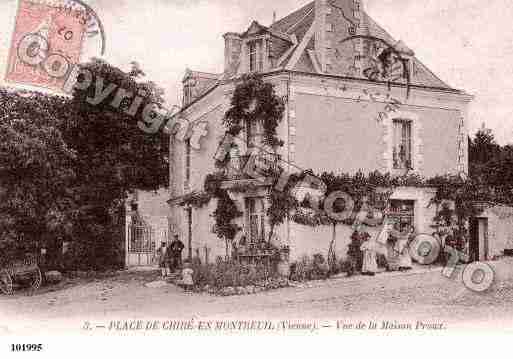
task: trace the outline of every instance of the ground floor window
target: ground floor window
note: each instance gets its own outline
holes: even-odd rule
[[[388,217],[396,221],[398,227],[397,230],[402,231],[406,230],[409,228],[415,228],[415,212],[414,210],[415,206],[415,202],[410,200],[391,200]]]

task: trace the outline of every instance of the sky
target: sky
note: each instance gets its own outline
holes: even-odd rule
[[[476,97],[469,110],[469,122],[472,132],[481,127],[482,123],[493,130],[500,144],[513,143],[513,29],[511,23],[513,16],[513,0],[364,0],[366,11],[397,40],[402,40],[415,52],[417,57],[443,80],[453,87],[464,90]],[[228,31],[243,32],[254,19],[267,26],[272,22],[274,11],[279,19],[311,1],[308,0],[83,0],[95,10],[104,26],[106,35],[106,50],[105,59],[116,66],[127,69],[131,61],[138,61],[149,78],[165,89],[169,108],[175,104],[180,104],[181,80],[187,67],[199,71],[220,73],[223,69],[224,45],[222,35]],[[18,0],[0,0],[0,83],[2,82],[15,19]],[[97,38],[88,44],[87,54],[96,54]]]

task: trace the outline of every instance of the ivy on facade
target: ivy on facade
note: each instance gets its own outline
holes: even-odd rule
[[[265,83],[259,75],[246,75],[241,78],[241,82],[236,86],[231,102],[231,108],[226,112],[223,122],[227,129],[227,133],[234,136],[238,136],[250,122],[261,121],[263,129],[263,142],[273,148],[284,146],[284,142],[277,137],[277,129],[283,117],[285,108],[283,101],[276,93],[273,84]],[[213,214],[215,221],[215,231],[218,237],[228,242],[232,241],[241,228],[234,223],[235,219],[243,215],[229,196],[227,190],[221,188],[221,183],[227,178],[221,173],[207,175],[204,187],[205,195],[191,201],[201,205],[213,198],[217,199],[217,207]],[[226,156],[224,160],[216,160],[216,167],[221,169],[227,167],[230,156]],[[250,185],[246,184],[238,191],[247,191]],[[230,190],[237,191],[236,187]]]
[[[215,232],[218,237],[225,240],[227,243],[233,241],[236,235],[241,229],[241,228],[234,223],[234,219],[241,217],[243,214],[238,209],[234,201],[229,196],[227,191],[221,187],[222,182],[226,179],[221,173],[207,175],[204,186],[206,193],[212,198],[217,199],[217,207],[212,215],[215,221]]]
[[[352,176],[347,174],[324,173],[315,177],[321,179],[327,188],[326,197],[332,193],[338,191],[346,193],[352,197],[355,202],[353,215],[341,224],[352,225],[356,219],[356,215],[364,205],[380,210],[384,210],[389,199],[395,188],[401,187],[431,188],[436,190],[435,194],[429,205],[437,206],[437,212],[434,223],[443,223],[447,226],[458,226],[462,232],[467,232],[466,224],[469,219],[480,214],[484,205],[492,205],[498,203],[513,204],[511,191],[502,188],[498,188],[470,179],[463,179],[458,176],[441,176],[425,179],[417,175],[408,175],[401,177],[394,177],[389,174],[382,174],[376,171],[367,176],[362,173],[358,173]],[[298,224],[313,226],[327,225],[334,222],[324,211],[311,211],[312,205],[304,201],[294,208],[294,212],[291,217]],[[340,204],[340,208],[334,207],[335,212],[343,210],[344,205]],[[448,206],[449,201],[454,206]],[[323,208],[323,203],[318,207]]]
[[[241,82],[236,87],[231,102],[231,107],[226,113],[223,122],[228,129],[228,133],[234,136],[238,136],[243,130],[246,124],[256,121],[261,121],[264,133],[264,143],[274,148],[283,146],[284,142],[277,137],[277,129],[283,118],[285,107],[284,102],[275,92],[274,85],[264,82],[261,76],[255,75],[246,75],[241,78]]]

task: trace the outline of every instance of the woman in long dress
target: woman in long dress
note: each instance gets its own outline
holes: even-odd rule
[[[367,275],[374,276],[378,270],[377,259],[376,249],[377,251],[377,243],[373,237],[368,237],[368,239],[364,242],[360,248],[363,253],[363,261],[362,274]]]

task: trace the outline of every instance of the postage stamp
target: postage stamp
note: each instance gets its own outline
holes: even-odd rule
[[[56,90],[62,89],[66,75],[71,69],[71,64],[79,63],[85,36],[93,36],[98,33],[89,31],[91,15],[78,3],[78,7],[72,2],[64,2],[60,3],[40,1],[20,0],[11,44],[5,81],[11,83],[41,87]]]

